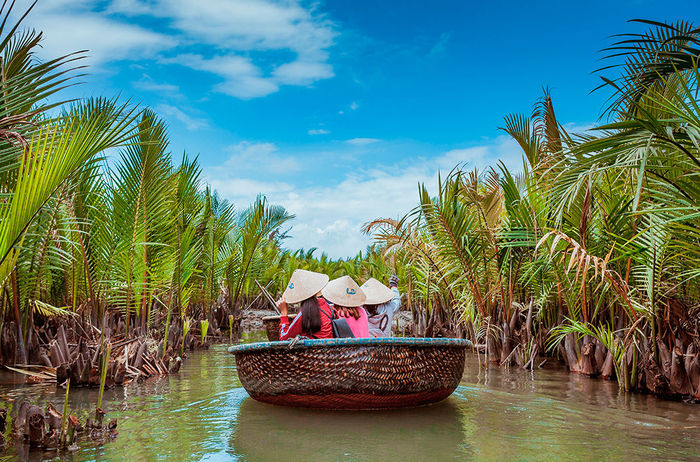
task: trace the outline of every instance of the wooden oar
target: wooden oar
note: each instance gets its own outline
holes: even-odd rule
[[[245,310],[249,309],[250,307],[254,305],[256,301],[260,298],[261,295],[263,295],[262,290],[254,299],[253,301],[246,306]],[[273,280],[270,280],[266,286],[265,285],[265,289],[266,289],[272,284]],[[256,283],[258,282],[256,281],[255,281]]]
[[[266,288],[261,285],[257,280],[254,281],[270,304],[274,307],[275,311],[279,314],[281,314],[273,298],[266,289]]]

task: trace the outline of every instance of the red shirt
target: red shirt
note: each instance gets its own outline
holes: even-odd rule
[[[302,332],[302,313],[298,314],[290,326],[288,316],[281,316],[280,321],[280,340],[285,340],[296,337],[298,335],[303,335],[310,338],[322,339],[333,338],[333,333],[331,321],[332,310],[323,298],[317,298],[320,311],[321,325],[321,329],[314,333],[306,332]]]

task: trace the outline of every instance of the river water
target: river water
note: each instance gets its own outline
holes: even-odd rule
[[[615,383],[570,374],[562,367],[550,364],[534,372],[494,367],[483,369],[475,356],[469,354],[462,383],[450,398],[436,405],[407,410],[355,412],[328,412],[276,407],[255,402],[246,394],[237,377],[234,360],[222,344],[207,351],[191,353],[178,375],[105,391],[104,406],[108,418],[118,418],[119,437],[103,444],[83,443],[79,451],[63,457],[72,461],[95,460],[133,461],[168,460],[230,460],[253,461],[282,460],[379,461],[468,460],[617,460],[625,459],[664,460],[700,460],[700,406],[663,400],[644,395],[619,393]],[[64,393],[49,385],[12,386],[0,384],[0,393],[6,398],[28,398],[43,405],[50,401],[62,410]],[[75,413],[94,413],[97,391],[76,389],[70,392],[69,405]],[[10,459],[40,460],[56,458],[56,453],[26,453],[15,447],[4,455]]]

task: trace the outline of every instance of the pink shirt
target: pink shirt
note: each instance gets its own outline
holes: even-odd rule
[[[368,315],[364,309],[365,308],[359,307],[360,316],[357,320],[353,316],[345,317],[344,318],[349,326],[353,333],[356,338],[365,338],[369,337]]]

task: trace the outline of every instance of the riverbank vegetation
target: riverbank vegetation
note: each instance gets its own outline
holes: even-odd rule
[[[600,124],[580,133],[569,133],[557,118],[551,93],[546,89],[531,114],[509,114],[502,129],[523,148],[524,170],[515,173],[501,164],[480,172],[456,168],[439,181],[437,196],[430,195],[425,184],[419,188],[418,206],[401,220],[377,219],[366,226],[385,252],[410,267],[406,289],[420,335],[458,334],[484,345],[489,360],[533,369],[547,356],[563,357],[570,370],[593,376],[616,377],[622,389],[700,398],[700,270],[700,111],[698,105],[700,30],[690,23],[664,24],[643,21],[636,26],[649,28],[644,33],[623,35],[605,53],[601,90],[611,93]]]
[[[354,258],[339,260],[282,248],[291,214],[260,196],[253,204],[237,208],[206,186],[196,157],[170,153],[166,124],[152,111],[110,99],[61,100],[65,88],[80,79],[82,52],[41,62],[35,55],[43,36],[12,21],[4,3],[0,42],[0,165],[0,363],[44,365],[43,377],[73,377],[73,384],[99,382],[101,364],[106,364],[113,384],[178,368],[173,358],[216,337],[236,336],[243,310],[267,303],[258,295],[257,280],[277,296],[295,268],[384,280],[393,272],[399,274],[405,305],[413,314],[412,336],[465,336],[481,346],[491,361],[534,369],[547,358],[562,358],[574,372],[617,379],[623,389],[700,398],[700,269],[700,112],[698,105],[700,30],[691,24],[636,23],[647,32],[623,36],[607,52],[601,90],[611,94],[598,126],[572,134],[556,116],[553,97],[546,89],[531,114],[508,114],[501,128],[523,148],[523,170],[514,172],[501,163],[479,173],[461,165],[440,178],[436,196],[421,184],[416,208],[402,218],[379,218],[364,226],[376,245]],[[111,350],[112,367],[101,358]]]
[[[122,363],[110,368],[117,383],[134,376],[165,373],[173,365],[159,358],[173,358],[188,348],[207,343],[207,334],[229,326],[228,316],[239,319],[236,310],[254,288],[253,279],[265,279],[266,262],[280,253],[281,227],[292,217],[284,209],[269,204],[262,195],[250,206],[239,210],[205,186],[197,160],[184,154],[175,161],[168,148],[167,128],[154,112],[106,99],[67,101],[58,99],[66,87],[77,83],[83,52],[41,62],[35,55],[42,42],[41,33],[21,29],[24,18],[12,26],[10,6],[5,2],[0,37],[2,88],[0,103],[0,186],[3,198],[0,208],[0,310],[0,361],[4,364],[43,364],[46,368],[38,379],[53,376],[74,377],[73,386],[99,383],[100,356],[112,341]],[[136,345],[128,339],[141,338]]]

